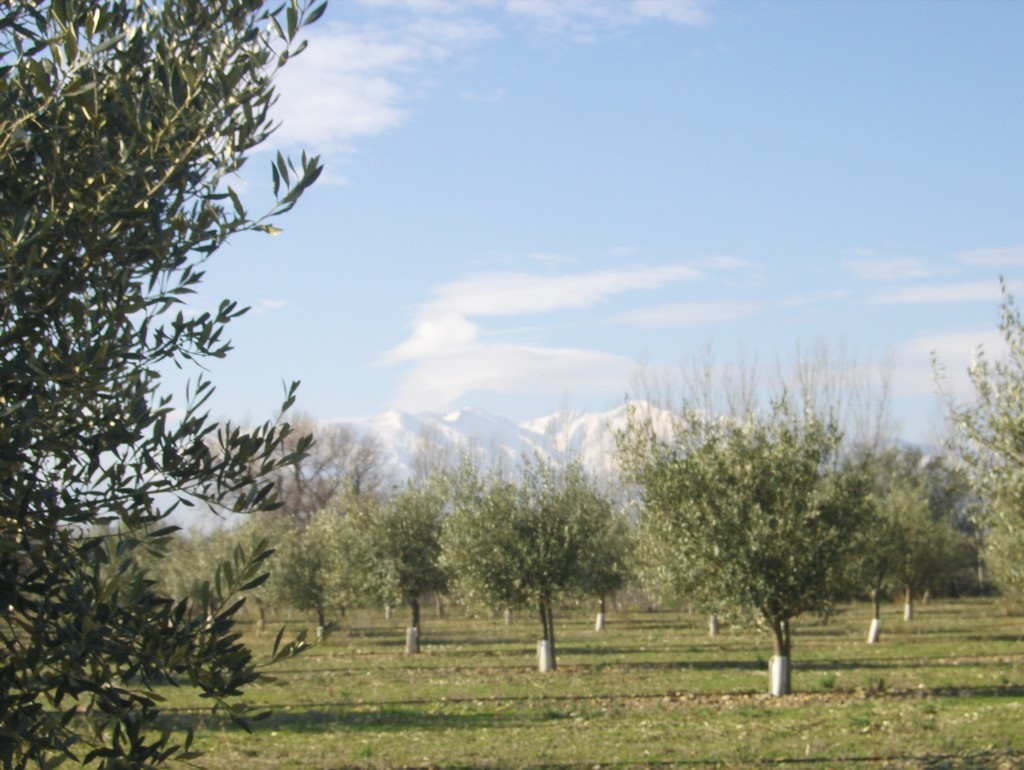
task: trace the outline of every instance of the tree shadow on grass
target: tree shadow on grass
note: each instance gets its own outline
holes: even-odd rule
[[[572,660],[569,651],[560,650],[560,667],[567,669],[583,669],[590,668],[636,670],[678,670],[711,671],[763,669],[767,666],[766,658],[742,659],[691,660],[684,658],[666,661],[611,661],[593,662]],[[868,669],[903,669],[963,667],[966,663],[952,659],[939,660],[926,658],[886,658],[841,660],[801,658],[797,650],[791,662],[794,670],[809,671],[830,671]],[[977,665],[1000,665],[978,661]]]
[[[520,727],[561,718],[568,718],[568,714],[549,707],[535,710],[519,710],[514,713],[498,713],[461,703],[455,712],[440,701],[424,709],[397,705],[377,706],[367,705],[358,707],[326,705],[314,708],[294,708],[280,707],[256,717],[249,715],[252,733],[280,732],[297,733],[321,733],[342,730],[354,733],[369,731],[376,733],[415,730],[425,731],[474,730],[485,728]],[[180,731],[191,729],[197,733],[226,731],[243,733],[243,729],[226,715],[207,713],[163,714],[157,727]]]

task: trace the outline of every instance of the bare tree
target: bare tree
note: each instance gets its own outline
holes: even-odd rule
[[[348,484],[356,494],[377,494],[386,482],[380,440],[369,434],[360,436],[349,426],[339,423],[318,423],[308,413],[296,412],[292,423],[302,432],[312,434],[315,440],[303,459],[291,467],[285,468],[272,476],[277,488],[281,507],[277,512],[293,519],[298,526],[306,527],[315,512],[321,509]],[[286,440],[283,452],[292,451]]]
[[[835,353],[820,339],[809,349],[797,344],[794,357],[788,366],[779,364],[777,375],[778,385],[782,390],[793,392],[804,406],[832,416],[839,424],[848,443],[869,449],[880,450],[892,442],[895,430],[890,411],[892,361],[888,357],[878,364],[858,359],[841,345]]]
[[[412,478],[414,485],[421,485],[430,479],[454,466],[456,461],[454,448],[447,443],[441,432],[436,426],[428,424],[423,426],[417,438],[416,447],[412,462]]]

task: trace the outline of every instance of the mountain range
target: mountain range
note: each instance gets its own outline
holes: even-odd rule
[[[627,425],[628,406],[624,405],[609,411],[596,413],[564,411],[520,423],[473,408],[464,408],[445,414],[423,413],[417,414],[395,411],[342,422],[361,436],[372,435],[379,441],[384,473],[387,478],[400,482],[415,477],[419,469],[455,459],[468,450],[478,455],[484,465],[502,465],[511,468],[524,456],[538,455],[549,461],[578,458],[587,470],[600,476],[617,472],[615,435]]]

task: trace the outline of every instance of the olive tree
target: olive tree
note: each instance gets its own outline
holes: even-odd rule
[[[618,441],[627,478],[637,485],[643,506],[642,515],[661,536],[666,546],[651,553],[672,562],[664,572],[684,587],[697,587],[697,600],[754,612],[770,631],[774,649],[771,673],[773,695],[790,692],[791,620],[804,612],[826,610],[841,586],[865,486],[861,474],[839,472],[840,435],[835,426],[811,411],[799,412],[785,399],[775,401],[765,412],[751,412],[741,419],[718,419],[688,410],[678,416],[671,436],[661,436],[636,409]]]
[[[602,490],[592,481],[590,491],[591,497],[590,501],[595,519],[593,532],[587,543],[587,553],[580,560],[577,580],[582,596],[598,599],[598,611],[595,623],[595,631],[603,631],[607,609],[607,600],[625,587],[633,575],[635,540],[635,529],[621,508],[616,508],[612,497],[606,490]]]
[[[892,538],[890,569],[891,580],[904,594],[904,620],[911,621],[915,597],[943,583],[957,572],[962,562],[964,540],[957,531],[949,511],[937,507],[941,499],[932,494],[930,467],[939,461],[924,457],[917,449],[903,452],[889,453],[884,468],[884,485],[879,501],[880,511]]]
[[[411,613],[406,652],[418,653],[421,634],[421,602],[426,595],[443,591],[446,585],[446,576],[440,564],[440,539],[444,500],[432,484],[419,487],[409,486],[387,498],[365,497],[348,508],[340,522],[335,542],[335,569],[342,572],[339,582],[350,586],[364,598],[386,606],[407,605]]]
[[[513,522],[518,503],[516,483],[495,471],[485,472],[473,458],[464,457],[447,474],[446,487],[449,515],[442,528],[441,542],[442,546],[441,562],[449,575],[456,593],[471,604],[490,605],[508,609],[524,606],[530,595],[518,578],[519,568],[516,550],[508,545],[514,542]]]
[[[968,371],[973,390],[973,400],[964,403],[947,398],[951,420],[957,430],[954,445],[970,474],[971,481],[983,503],[979,522],[986,532],[986,560],[1004,588],[1019,591],[1024,585],[1024,322],[1011,294],[1002,283],[1003,296],[999,329],[1006,344],[1006,356],[993,360],[981,349]]]
[[[892,447],[859,452],[850,462],[859,462],[872,481],[862,524],[856,536],[855,555],[851,562],[851,589],[867,592],[872,602],[872,620],[868,638],[869,643],[877,642],[880,628],[880,603],[885,594],[899,592],[903,596],[904,620],[911,621],[915,598],[936,589],[955,589],[970,565],[973,537],[966,515],[970,508],[969,492],[960,474],[940,456],[929,456],[914,447]]]
[[[333,511],[325,509],[314,514],[307,527],[296,528],[286,521],[273,519],[269,524],[276,547],[270,563],[272,574],[268,583],[274,603],[316,616],[318,637],[329,627],[328,615],[329,609],[344,606],[348,597],[338,586],[334,576],[339,555],[335,546],[341,521]]]
[[[141,568],[134,555],[163,548],[173,531],[165,519],[176,506],[197,504],[243,512],[271,507],[274,497],[264,474],[299,459],[309,443],[302,439],[284,456],[277,451],[291,430],[282,422],[245,430],[208,420],[206,408],[212,385],[199,377],[179,402],[161,388],[160,371],[228,353],[224,327],[245,310],[226,300],[214,313],[185,312],[180,306],[202,278],[202,263],[242,230],[274,232],[273,217],[288,210],[321,171],[317,159],[304,157],[298,167],[280,156],[272,164],[275,202],[265,216],[250,216],[229,180],[274,128],[268,118],[276,70],[301,49],[300,30],[323,12],[303,0],[265,11],[257,0],[44,0],[0,4],[0,419],[0,590],[5,608],[0,625],[0,760],[4,767],[49,766],[66,757],[108,768],[156,766],[173,757],[188,758],[191,733],[181,745],[169,734],[151,730],[160,708],[151,685],[167,680],[193,687],[240,721],[244,713],[232,699],[259,674],[233,626],[243,590],[259,585],[269,549],[264,542],[221,565],[194,602],[172,600]]]
[[[870,493],[865,500],[861,523],[854,535],[854,549],[848,565],[849,588],[852,595],[861,595],[865,590],[873,607],[867,638],[869,645],[879,642],[881,627],[881,603],[887,592],[891,590],[895,561],[900,558],[898,533],[893,526],[891,519],[884,514],[878,503],[878,496]]]
[[[540,668],[545,671],[556,668],[554,603],[562,597],[576,597],[603,589],[606,576],[594,563],[607,558],[615,523],[610,502],[577,462],[558,467],[539,459],[523,460],[518,477],[510,480],[495,472],[487,476],[469,466],[462,467],[450,497],[451,510],[442,533],[442,561],[449,569],[460,594],[493,605],[511,607],[532,604],[538,612],[542,635],[538,648]]]

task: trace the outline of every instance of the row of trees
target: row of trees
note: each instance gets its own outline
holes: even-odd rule
[[[202,588],[194,578],[196,564],[215,563],[238,545],[269,533],[279,546],[270,564],[274,577],[252,594],[258,611],[273,603],[316,614],[319,627],[328,627],[330,615],[354,606],[408,606],[410,613],[409,653],[418,651],[422,601],[450,592],[471,605],[509,609],[531,606],[539,613],[547,668],[554,668],[554,607],[559,600],[589,596],[603,597],[614,593],[626,582],[630,532],[623,514],[603,489],[575,463],[557,467],[535,459],[524,462],[515,475],[484,469],[468,458],[454,468],[388,494],[359,492],[349,484],[322,509],[300,519],[271,513],[245,522],[240,528],[181,538],[180,547],[149,565],[172,594],[185,598]]]
[[[913,598],[927,591],[955,590],[967,583],[976,558],[970,518],[972,496],[964,478],[943,461],[909,449],[843,451],[839,428],[809,408],[798,410],[785,398],[742,416],[713,418],[691,409],[679,411],[669,429],[655,425],[652,411],[635,408],[618,444],[624,478],[614,486],[599,483],[576,462],[555,464],[527,457],[514,470],[485,469],[469,458],[391,493],[361,489],[342,478],[337,493],[317,511],[297,515],[290,505],[243,526],[234,537],[251,538],[250,529],[272,533],[279,550],[269,563],[274,577],[253,597],[259,609],[270,603],[316,614],[318,626],[326,627],[330,616],[351,606],[408,606],[411,614],[407,651],[417,651],[420,631],[420,606],[425,597],[447,594],[464,603],[493,610],[529,607],[541,619],[540,662],[544,670],[556,666],[554,608],[559,601],[589,597],[603,600],[632,580],[655,599],[762,624],[770,632],[779,669],[778,692],[787,692],[792,620],[805,612],[826,612],[838,597],[871,596],[875,608],[868,641],[877,641],[880,602],[885,595],[903,595],[909,620]],[[230,534],[218,532],[208,542],[223,557]],[[188,551],[195,539],[184,547],[186,570],[201,560]],[[311,467],[331,466],[315,456],[303,461]],[[187,583],[175,586],[175,592],[192,590]],[[175,558],[162,563],[173,574]]]

